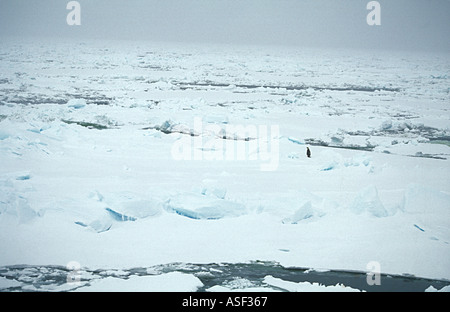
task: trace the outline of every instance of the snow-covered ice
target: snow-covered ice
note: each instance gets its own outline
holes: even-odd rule
[[[102,279],[96,280],[88,286],[77,288],[76,291],[83,292],[115,292],[119,290],[122,292],[193,292],[203,285],[199,279],[192,275],[177,272],[173,272],[159,275],[141,277],[137,276],[133,276],[128,279],[124,279],[109,277]]]
[[[379,262],[382,273],[406,274],[435,279],[450,279],[450,173],[449,56],[444,54],[406,54],[386,52],[295,49],[155,44],[140,42],[35,43],[5,40],[0,49],[0,265],[65,265],[73,260],[90,269],[117,270],[171,263],[232,263],[254,261],[274,261],[284,266],[366,271],[369,261]],[[85,290],[131,289],[161,290],[151,286],[161,284],[155,275],[122,280],[112,277],[87,285]],[[168,283],[166,290],[196,290],[200,285],[194,276],[175,274],[160,278]],[[340,285],[325,288],[320,285],[289,283],[267,276],[267,287],[280,287],[286,290],[318,289],[327,290],[352,290]],[[174,157],[173,148],[182,141],[192,143],[192,160]],[[261,170],[264,163],[277,161],[271,170]],[[271,126],[278,126],[279,134],[270,133]],[[306,146],[310,146],[312,157],[306,158]],[[173,279],[186,281],[180,289]],[[217,284],[212,290],[232,289]],[[10,284],[0,275],[1,286]]]
[[[326,286],[315,283],[303,282],[297,283],[285,281],[271,276],[267,276],[264,280],[265,283],[269,285],[277,288],[286,290],[292,292],[349,292],[360,291],[344,285]]]

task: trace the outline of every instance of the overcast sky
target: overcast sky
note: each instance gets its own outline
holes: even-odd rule
[[[365,9],[369,0],[79,0],[81,7],[81,26],[69,26],[66,22],[68,0],[0,0],[0,36],[16,36],[24,38],[54,37],[69,39],[86,39],[97,38],[166,41],[207,42],[224,43],[334,47],[374,48],[416,50],[420,49],[450,51],[450,0],[379,0],[381,7],[381,26],[369,26],[366,21],[367,14],[371,11]]]

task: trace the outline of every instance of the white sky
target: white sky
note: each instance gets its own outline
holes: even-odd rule
[[[0,36],[17,36],[27,38],[50,37],[82,39],[100,38],[163,41],[209,42],[249,44],[313,46],[330,47],[378,48],[385,49],[450,51],[450,0],[379,0],[381,7],[381,26],[369,26],[366,22],[368,0],[79,0],[81,7],[81,26],[68,26],[66,22],[68,0],[0,0]]]

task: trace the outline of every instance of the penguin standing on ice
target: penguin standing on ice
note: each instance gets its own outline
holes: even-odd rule
[[[310,147],[307,147],[307,151],[306,154],[308,158],[311,158],[311,152],[309,148]]]

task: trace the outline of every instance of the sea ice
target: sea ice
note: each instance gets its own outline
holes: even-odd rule
[[[369,261],[379,261],[384,272],[413,274],[426,277],[449,278],[450,214],[448,118],[448,57],[378,54],[300,49],[273,50],[269,48],[243,50],[236,47],[190,47],[127,42],[127,46],[107,43],[71,43],[78,53],[67,55],[67,45],[56,43],[5,43],[0,46],[0,164],[0,265],[41,263],[63,265],[75,259],[87,267],[103,266],[121,268],[179,261],[188,262],[275,260],[284,265],[362,270]],[[279,133],[273,141],[279,148],[273,150],[279,163],[275,171],[263,172],[254,163],[232,159],[225,161],[175,160],[172,151],[181,138],[207,140],[210,148],[226,153],[225,135],[251,146],[249,131],[238,131],[279,124]],[[98,282],[115,289],[140,284],[143,290],[155,280],[134,276],[128,280],[110,279]],[[205,123],[200,133],[195,128],[197,120]],[[306,145],[311,146],[312,158],[306,158]],[[295,283],[284,287],[294,290],[302,286]]]
[[[364,213],[362,212],[367,212],[371,215],[377,217],[384,217],[388,216],[388,213],[380,199],[378,195],[378,191],[375,186],[371,185],[366,187],[360,191],[350,206],[350,210],[357,214]]]
[[[237,202],[219,198],[213,195],[187,193],[174,195],[168,199],[165,204],[166,210],[170,212],[174,212],[183,216],[194,219],[219,219],[227,217],[236,217],[246,213],[246,209],[244,205]]]
[[[269,275],[265,277],[263,282],[266,284],[279,289],[282,289],[289,292],[360,292],[360,290],[343,285],[339,284],[332,286],[328,286],[322,285],[318,283],[302,282],[297,283],[283,280]]]
[[[105,215],[105,217],[97,219],[87,224],[84,223],[79,221],[75,222],[77,224],[86,227],[88,227],[98,233],[100,233],[108,231],[112,226],[112,219]]]
[[[440,289],[438,289],[434,288],[436,287],[430,286],[424,291],[427,292],[450,292],[450,286],[446,286]]]
[[[405,197],[404,208],[405,212],[416,214],[427,214],[445,216],[450,216],[450,208],[449,204],[450,200],[450,194],[431,188],[431,187],[418,184],[410,184],[405,193]]]
[[[312,207],[311,201],[307,201],[302,205],[301,205],[299,209],[295,211],[293,215],[291,217],[287,218],[282,221],[284,223],[291,223],[296,224],[297,222],[311,218],[314,216],[315,212]]]
[[[109,212],[116,216],[121,215],[122,217],[126,217],[130,219],[153,217],[160,215],[163,210],[163,201],[155,197],[148,196],[145,198],[137,194],[129,193],[125,193],[124,192],[117,194],[107,194],[103,200],[108,207],[107,208]]]
[[[15,280],[11,280],[4,277],[0,277],[0,292],[3,289],[13,287],[18,287],[22,285],[23,284]]]
[[[0,219],[2,216],[2,214],[13,216],[19,224],[29,223],[31,221],[39,215],[35,210],[30,207],[28,200],[24,196],[7,190],[3,190],[0,196]]]
[[[358,167],[358,166],[362,168],[366,167],[369,172],[373,172],[374,168],[372,164],[372,158],[365,153],[346,158],[339,153],[334,151],[323,151],[318,155],[319,165],[319,170],[324,171],[329,171],[342,168],[349,167]]]
[[[80,109],[86,106],[86,100],[84,99],[72,99],[68,101],[67,105],[69,108]]]
[[[191,274],[187,274],[179,272],[172,272],[160,275],[140,276],[134,275],[127,278],[110,277],[94,280],[89,286],[81,287],[76,290],[78,292],[112,292],[120,290],[122,292],[194,292],[199,288],[203,286],[203,284],[198,278]]]
[[[0,140],[4,140],[10,137],[10,135],[9,131],[3,130],[5,129],[0,129]]]

